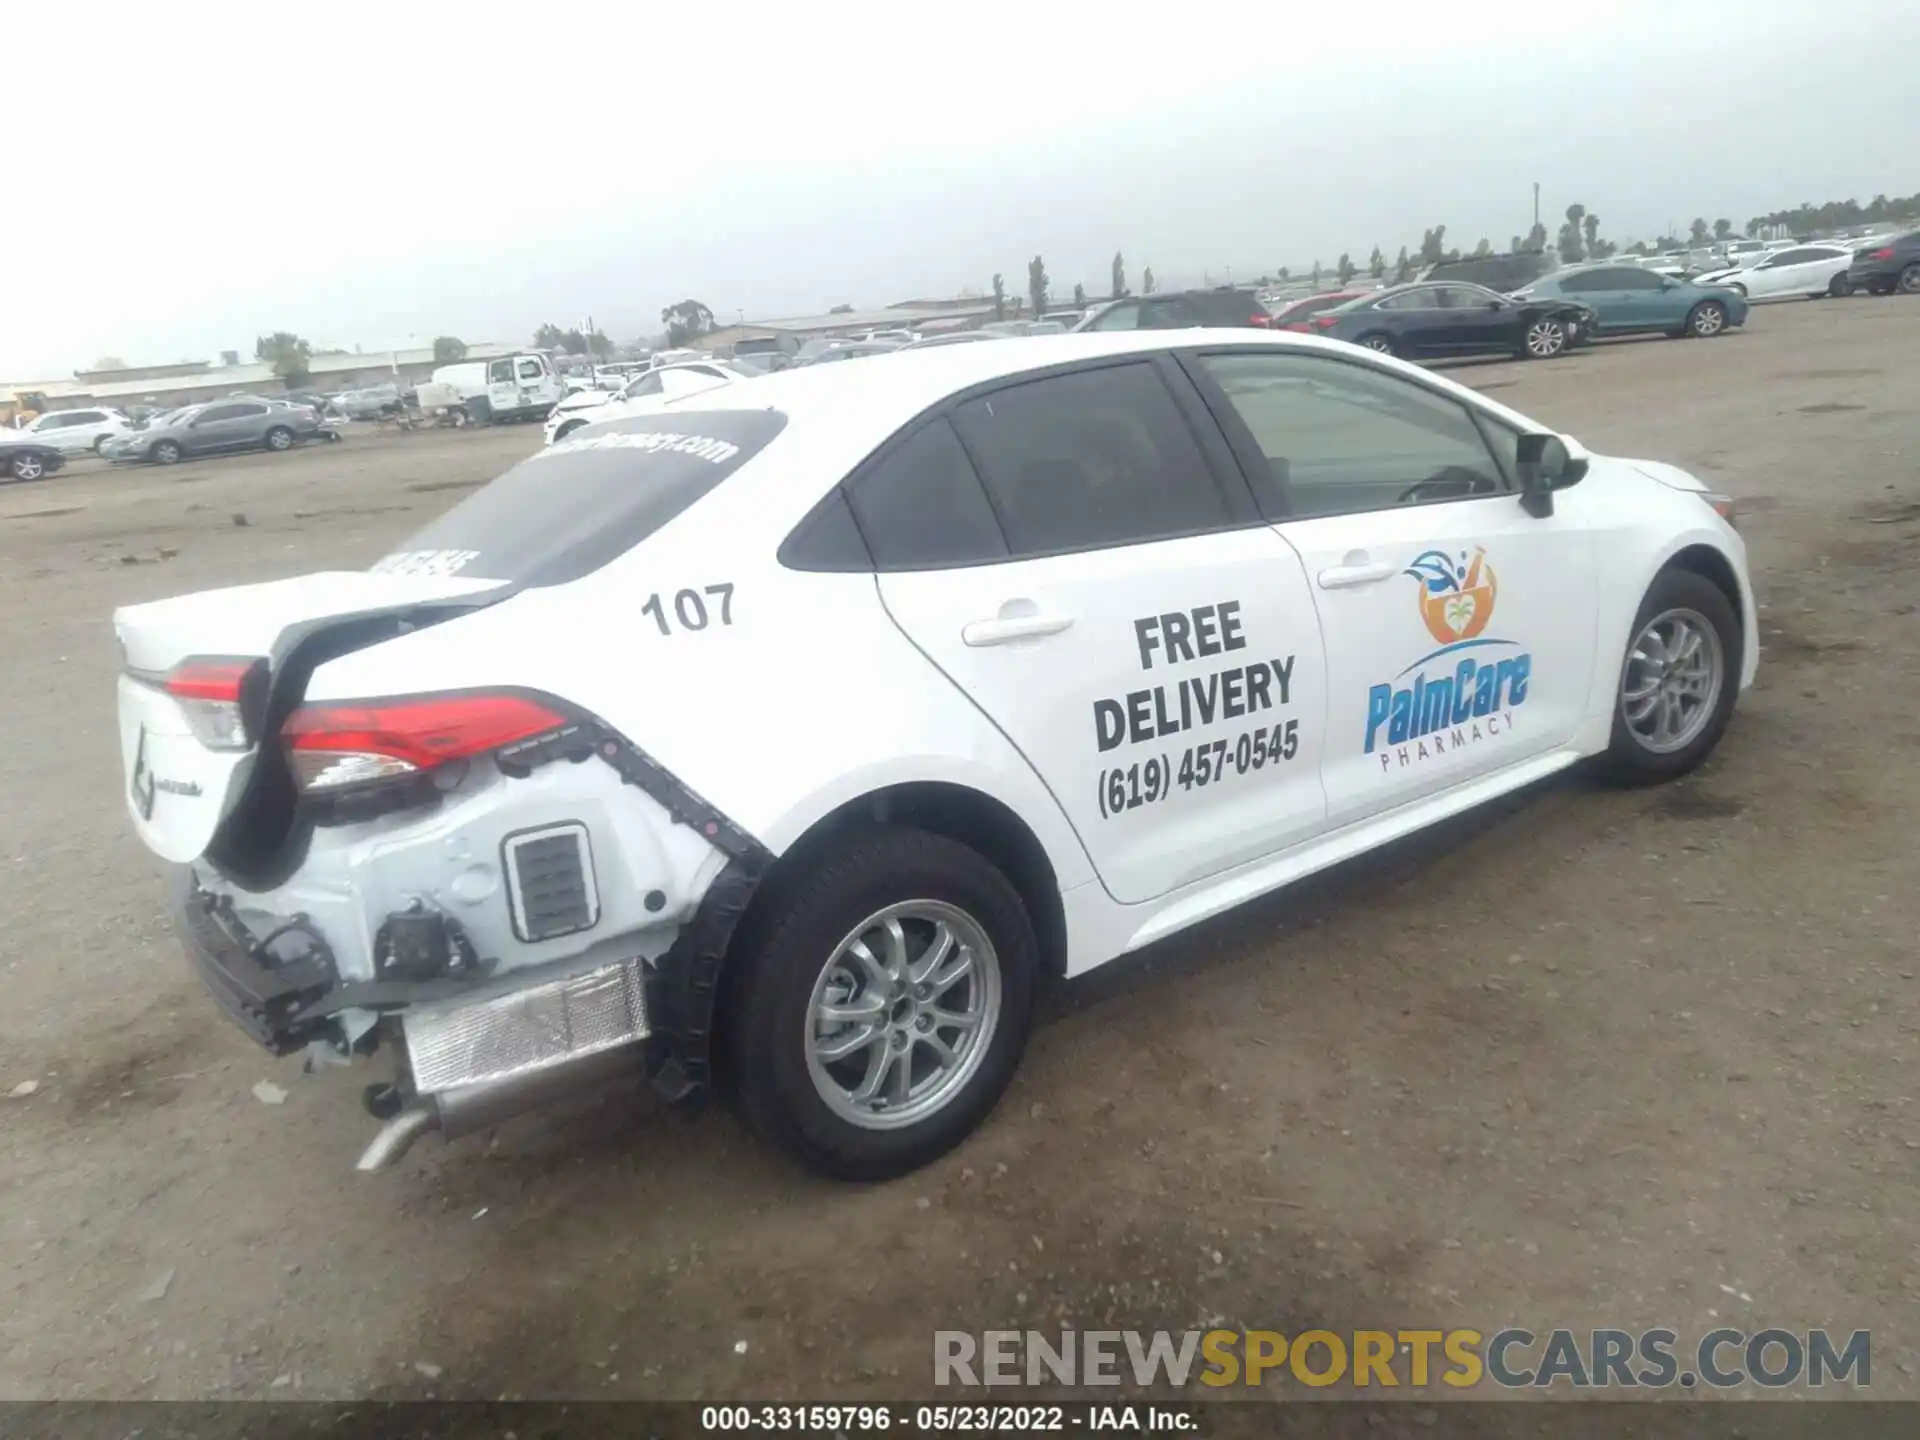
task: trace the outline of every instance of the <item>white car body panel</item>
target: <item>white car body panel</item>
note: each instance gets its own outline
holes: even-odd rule
[[[665,525],[582,577],[510,591],[472,550],[399,551],[372,574],[323,574],[127,608],[115,617],[132,668],[159,673],[188,654],[268,655],[298,621],[464,597],[497,602],[327,660],[305,682],[307,705],[501,688],[547,695],[607,726],[776,859],[842,808],[898,786],[957,787],[997,803],[1024,825],[1051,867],[1065,920],[1064,970],[1076,974],[1353,855],[1551,774],[1608,746],[1622,658],[1647,585],[1684,548],[1703,545],[1724,559],[1742,588],[1741,686],[1755,677],[1757,620],[1742,543],[1683,470],[1567,450],[1589,470],[1538,517],[1513,492],[1227,529],[1175,540],[935,570],[834,572],[788,568],[776,552],[825,495],[913,417],[965,388],[1079,360],[1200,347],[1304,354],[1406,377],[1525,433],[1538,423],[1443,377],[1333,341],[1234,331],[1095,334],[937,348],[726,383],[675,403],[637,405],[522,462],[541,466],[655,437],[702,447],[702,416],[786,417],[783,430]],[[664,954],[728,862],[721,846],[591,756],[512,778],[482,759],[427,812],[405,811],[319,829],[299,870],[236,900],[244,919],[309,914],[334,940],[343,977],[364,979],[381,919],[419,901],[456,916],[497,966],[492,991],[528,967],[583,967]],[[232,890],[202,855],[253,757],[189,753],[195,743],[166,695],[124,679],[123,744],[144,725],[168,779],[188,776],[202,798],[135,823],[156,854],[193,866],[201,885]],[[600,923],[556,940],[522,942],[503,918],[500,842],[509,832],[572,821],[589,831]],[[1112,773],[1156,757],[1163,778],[1189,747],[1295,721],[1298,747],[1285,761],[1139,807],[1107,805]],[[1181,680],[1258,663],[1272,667],[1257,711],[1243,677],[1240,710],[1205,721]],[[1432,600],[1421,567],[1434,552],[1462,569],[1467,619]],[[1170,616],[1181,616],[1197,653],[1163,669]],[[1490,691],[1462,661],[1471,652],[1502,677]],[[1128,741],[1102,745],[1117,712]]]

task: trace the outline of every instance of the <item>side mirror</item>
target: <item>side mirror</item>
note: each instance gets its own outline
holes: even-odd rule
[[[1497,297],[1487,302],[1486,308],[1491,311],[1497,311],[1505,308],[1505,302]]]
[[[1535,433],[1521,436],[1517,443],[1517,476],[1520,486],[1522,506],[1529,514],[1539,518],[1549,516],[1554,512],[1553,492],[1574,485],[1587,474],[1588,464],[1586,458],[1574,458],[1562,437],[1553,434]]]

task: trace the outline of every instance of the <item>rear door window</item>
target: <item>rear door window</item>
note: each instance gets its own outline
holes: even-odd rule
[[[372,567],[377,571],[408,574],[458,574],[530,586],[560,585],[594,572],[670,523],[772,443],[788,422],[785,414],[772,410],[692,412],[614,420],[594,426],[590,435],[562,441],[535,453],[434,521]]]
[[[954,413],[954,426],[985,485],[1012,553],[1025,556],[1118,546],[1227,528],[1233,521],[1197,441],[1152,363],[1130,363],[1057,375],[1008,387],[962,404]]]

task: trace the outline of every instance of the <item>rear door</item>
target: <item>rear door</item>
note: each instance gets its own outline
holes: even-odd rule
[[[1218,432],[1175,365],[1143,356],[1021,380],[937,412],[890,444],[846,484],[850,506],[875,558],[880,594],[893,620],[1017,747],[1048,786],[1083,842],[1108,892],[1121,902],[1142,902],[1308,838],[1325,812],[1318,774],[1322,649],[1301,563],[1260,519]]]
[[[1593,537],[1571,503],[1539,519],[1520,507],[1511,466],[1517,433],[1444,393],[1364,361],[1269,351],[1202,353],[1191,366],[1218,411],[1245,428],[1233,436],[1265,510],[1302,561],[1318,611],[1328,656],[1323,773],[1330,829],[1357,822],[1491,772],[1517,765],[1565,744],[1586,714],[1593,673],[1598,587]]]

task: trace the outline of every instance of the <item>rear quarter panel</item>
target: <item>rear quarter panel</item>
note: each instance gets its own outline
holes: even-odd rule
[[[527,591],[489,609],[345,657],[317,670],[307,691],[310,699],[341,699],[490,686],[520,686],[552,694],[598,715],[777,854],[842,804],[889,785],[945,781],[997,799],[1025,820],[1049,853],[1063,889],[1093,878],[1085,853],[1038,775],[977,707],[922,655],[888,618],[871,575],[790,571],[774,558],[779,544],[827,486],[734,485],[731,480],[658,533],[596,573],[567,585]],[[797,464],[796,453],[776,446],[737,473],[738,481],[770,463]]]

